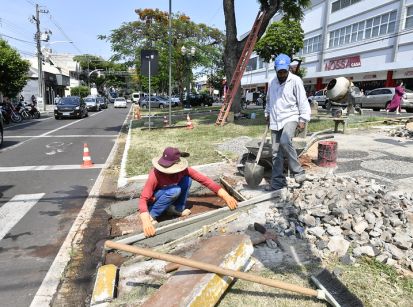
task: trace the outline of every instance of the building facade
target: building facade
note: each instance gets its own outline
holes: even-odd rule
[[[307,91],[310,92],[324,88],[330,80],[340,76],[347,77],[363,90],[370,90],[374,88],[386,86],[394,86],[398,80],[403,80],[407,89],[413,89],[413,0],[314,0],[309,8],[304,11],[304,18],[302,25],[304,32],[304,48],[296,55],[304,59],[302,65],[306,71],[303,81]],[[241,82],[244,91],[265,91],[267,83],[276,75],[272,63],[265,63],[256,55],[252,55],[249,64]],[[281,15],[275,15],[273,21],[280,21]]]

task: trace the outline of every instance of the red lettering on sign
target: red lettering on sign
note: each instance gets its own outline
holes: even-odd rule
[[[342,69],[348,68],[361,67],[361,63],[360,56],[351,56],[353,57],[342,58],[338,59],[330,60],[325,64],[325,71]]]

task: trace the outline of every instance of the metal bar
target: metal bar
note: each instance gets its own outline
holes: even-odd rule
[[[158,235],[159,234],[165,233],[188,225],[193,224],[201,220],[206,219],[213,216],[222,214],[226,213],[231,210],[227,207],[225,207],[220,209],[212,211],[199,215],[171,224],[161,227],[156,230]],[[238,208],[241,209],[244,207],[261,202],[268,200],[273,198],[280,197],[283,190],[279,190],[267,193],[266,193],[248,200],[238,203]],[[113,240],[120,243],[129,244],[146,239],[145,235],[142,233],[138,234],[116,240]]]

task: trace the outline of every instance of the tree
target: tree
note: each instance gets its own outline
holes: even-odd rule
[[[113,30],[111,34],[107,36],[102,35],[98,38],[108,40],[111,44],[114,54],[111,59],[118,61],[122,60],[130,67],[135,66],[141,89],[147,91],[147,78],[140,75],[140,53],[142,49],[154,49],[158,50],[159,56],[159,69],[158,74],[151,79],[151,85],[154,90],[160,92],[167,92],[169,85],[169,55],[168,32],[168,13],[159,10],[147,9],[137,9],[138,20],[122,24],[120,28]],[[172,53],[171,57],[172,65],[172,80],[176,80],[176,85],[180,93],[182,93],[186,79],[189,73],[189,78],[193,79],[192,70],[188,68],[188,64],[191,68],[209,68],[213,67],[215,61],[222,58],[224,36],[222,32],[215,28],[209,27],[204,24],[196,24],[186,15],[180,13],[172,15],[172,40],[171,45]],[[181,53],[181,46],[185,46],[188,50],[192,47],[196,47],[196,52],[189,64]]]
[[[16,96],[23,88],[26,85],[28,77],[28,72],[31,64],[27,61],[22,59],[17,51],[10,46],[6,41],[0,39],[0,98],[3,95],[10,97]]]
[[[79,86],[75,87],[72,87],[71,90],[71,96],[79,96],[83,98],[84,97],[88,96],[90,94],[90,90],[89,87],[85,86]]]
[[[281,21],[272,23],[268,28],[264,36],[256,43],[255,50],[258,55],[268,63],[271,59],[272,55],[275,55],[281,53],[288,54],[291,58],[295,52],[303,48],[304,31],[303,31],[299,22],[295,20],[281,20]]]
[[[112,61],[107,61],[100,57],[88,54],[75,56],[73,59],[80,64],[81,70],[79,78],[86,84],[95,84],[97,88],[100,93],[104,93],[104,88],[110,87],[121,88],[128,88],[129,74],[127,69],[127,65],[120,63],[116,63]],[[90,74],[95,70],[101,70],[94,73]]]
[[[225,71],[227,79],[229,84],[243,50],[248,36],[239,41],[237,38],[237,31],[234,4],[235,0],[223,0],[223,4],[226,28],[226,39],[224,55]],[[263,13],[263,21],[258,35],[258,39],[262,37],[272,17],[279,11],[283,11],[283,19],[301,20],[303,17],[303,9],[308,6],[311,2],[310,0],[257,0],[260,4],[260,9]],[[239,89],[235,96],[234,102],[231,109],[235,112],[239,112],[241,110],[240,99],[241,90]]]

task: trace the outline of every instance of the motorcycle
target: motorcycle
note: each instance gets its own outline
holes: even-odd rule
[[[36,107],[36,105],[34,104],[29,104],[27,105],[28,111],[28,113],[33,117],[31,118],[38,119],[40,118],[40,113]]]
[[[20,123],[23,119],[23,118],[13,105],[10,103],[3,103],[2,109],[2,113],[6,123],[8,123],[11,121],[15,123]]]
[[[21,101],[16,105],[16,111],[21,115],[23,119],[28,119],[32,118],[32,115],[30,114],[28,109],[25,103]]]

